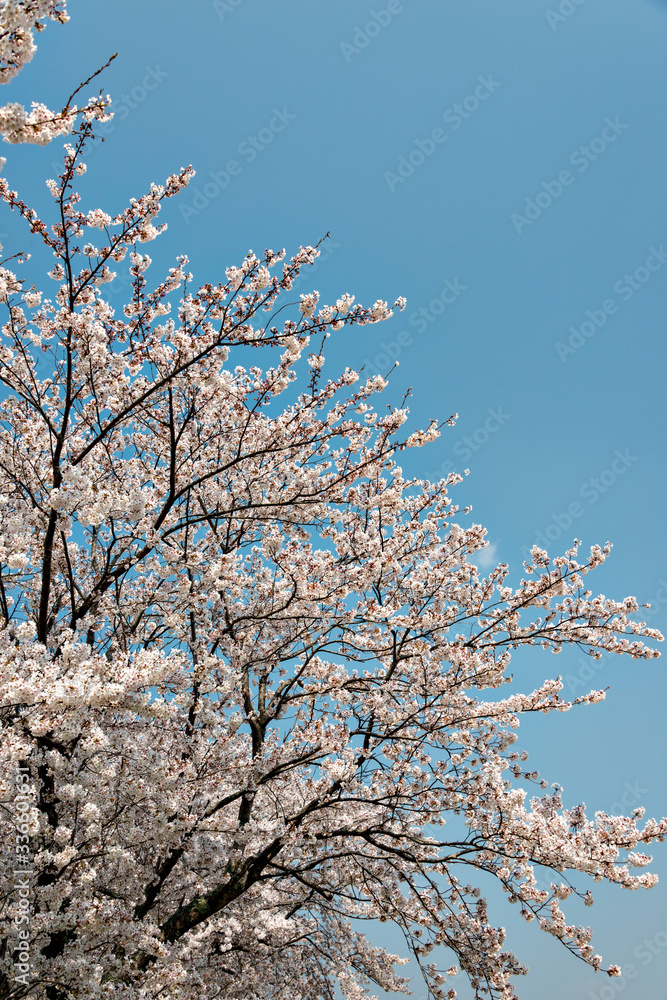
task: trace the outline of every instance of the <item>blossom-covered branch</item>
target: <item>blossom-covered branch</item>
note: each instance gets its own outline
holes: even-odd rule
[[[98,119],[105,122],[112,116],[108,109],[110,98],[100,96],[92,98],[81,108],[72,103],[74,96],[102,71],[98,70],[76,89],[60,112],[52,112],[43,103],[33,102],[30,111],[15,101],[0,107],[0,135],[9,143],[31,143],[44,145],[57,137],[70,134],[80,120]],[[69,20],[65,0],[0,0],[0,83],[9,83],[32,58],[36,50],[33,32],[44,30],[44,20],[52,19],[63,24]],[[0,168],[5,162],[4,158],[0,158]]]

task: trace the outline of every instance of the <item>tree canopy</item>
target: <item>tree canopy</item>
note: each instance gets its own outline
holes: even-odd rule
[[[462,478],[454,473],[439,482],[405,478],[399,452],[435,440],[443,423],[402,436],[408,400],[379,412],[375,399],[388,380],[351,369],[325,377],[325,341],[343,328],[387,320],[405,300],[362,307],[347,293],[330,305],[290,289],[318,256],[319,247],[248,255],[217,284],[195,285],[183,255],[162,279],[153,282],[144,245],[159,236],[162,204],[185,188],[194,171],[184,168],[119,211],[81,210],[76,185],[102,106],[73,114],[61,176],[48,182],[55,214],[44,220],[0,178],[0,195],[55,258],[47,297],[21,278],[22,257],[0,266],[0,299],[6,314],[0,344],[0,680],[2,837],[11,848],[0,869],[0,998],[125,998],[303,1000],[408,988],[396,968],[404,960],[373,943],[375,921],[397,924],[433,998],[455,998],[453,976],[464,972],[478,997],[515,998],[514,977],[526,971],[490,920],[480,882],[494,877],[521,912],[595,969],[604,968],[587,929],[566,918],[568,896],[593,903],[588,880],[634,889],[654,884],[643,847],[667,834],[667,822],[569,808],[514,748],[522,714],[560,712],[602,700],[603,690],[566,701],[559,678],[545,680],[527,693],[506,693],[513,652],[523,646],[652,657],[642,640],[662,637],[641,620],[637,600],[595,597],[583,579],[609,556],[609,545],[579,557],[577,544],[555,559],[536,546],[516,587],[502,562],[485,577],[474,562],[486,536],[449,497]],[[123,260],[130,263],[132,294],[121,312],[103,294]]]

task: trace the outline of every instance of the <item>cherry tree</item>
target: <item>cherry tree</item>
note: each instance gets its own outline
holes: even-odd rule
[[[348,293],[325,305],[316,291],[296,297],[290,291],[320,251],[250,253],[218,283],[196,287],[184,256],[156,280],[144,245],[160,235],[159,212],[194,174],[184,168],[120,210],[82,209],[77,187],[96,116],[82,115],[66,148],[62,175],[47,182],[54,201],[53,219],[43,219],[1,178],[0,195],[54,260],[47,296],[28,284],[22,255],[0,265],[0,379],[5,387],[0,406],[0,830],[7,849],[0,868],[0,999],[123,998],[131,1000],[311,1000],[409,989],[400,965],[414,958],[432,998],[454,998],[456,974],[467,976],[477,997],[516,998],[515,977],[526,972],[491,919],[481,886],[494,878],[523,915],[594,969],[619,975],[593,951],[591,930],[567,918],[569,896],[592,905],[591,880],[636,890],[655,884],[644,846],[667,835],[667,821],[570,808],[514,747],[521,715],[576,710],[604,699],[603,690],[565,701],[560,678],[547,678],[526,694],[509,687],[512,652],[525,645],[556,653],[573,644],[595,658],[609,651],[642,659],[658,655],[641,640],[663,638],[640,619],[637,600],[594,597],[584,578],[608,557],[610,546],[551,557],[536,546],[515,587],[503,562],[485,577],[474,562],[486,536],[449,497],[459,474],[434,483],[404,476],[399,453],[434,440],[450,419],[406,435],[407,400],[380,410],[375,402],[388,380],[351,369],[325,376],[325,340],[345,329],[386,320],[405,300],[362,307]],[[113,310],[103,292],[123,260],[130,264],[132,294],[121,313]],[[402,957],[374,944],[376,922],[392,922],[404,935]]]

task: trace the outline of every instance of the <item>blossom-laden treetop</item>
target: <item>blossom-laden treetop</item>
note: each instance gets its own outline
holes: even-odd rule
[[[319,251],[251,253],[219,283],[196,287],[183,256],[161,281],[153,281],[144,245],[160,234],[160,209],[193,175],[187,167],[116,213],[82,208],[75,186],[95,116],[78,117],[60,177],[49,182],[55,219],[43,220],[0,178],[0,195],[54,258],[46,296],[20,278],[23,260],[0,266],[0,379],[6,388],[0,404],[0,835],[10,848],[0,866],[0,998],[167,1000],[315,1000],[336,995],[361,1000],[374,988],[403,991],[398,958],[372,943],[374,921],[395,923],[434,998],[455,998],[454,976],[463,971],[479,996],[511,1000],[522,967],[491,920],[480,886],[495,878],[527,921],[535,921],[593,968],[603,969],[587,929],[566,918],[568,896],[593,903],[587,880],[634,889],[654,884],[643,845],[665,838],[667,822],[571,809],[514,748],[521,714],[559,712],[601,701],[602,691],[563,701],[561,679],[545,679],[527,693],[505,693],[513,651],[523,646],[655,656],[641,641],[662,637],[637,619],[637,600],[594,597],[584,578],[610,553],[607,545],[579,558],[577,544],[554,560],[537,547],[514,588],[502,563],[485,577],[473,561],[486,536],[450,499],[456,473],[437,483],[405,478],[398,461],[402,449],[429,443],[442,425],[401,437],[407,402],[379,413],[372,403],[388,382],[350,369],[326,377],[323,347],[329,335],[392,316],[384,300],[366,309],[346,294],[327,306],[314,291],[295,300],[292,286]],[[103,291],[123,261],[130,264],[132,295],[122,311],[113,310]],[[28,892],[16,890],[21,865],[30,871]],[[15,811],[17,773],[22,777],[22,812]]]

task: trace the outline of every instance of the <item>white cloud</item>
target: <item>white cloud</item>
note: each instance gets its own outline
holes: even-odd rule
[[[499,560],[497,556],[498,542],[489,543],[485,548],[484,548],[475,553],[472,561],[476,564],[479,569],[485,571],[495,567]]]

